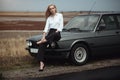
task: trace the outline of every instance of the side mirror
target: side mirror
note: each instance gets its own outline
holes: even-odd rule
[[[105,26],[100,26],[102,25],[98,26],[98,29],[96,30],[101,31],[105,29]]]

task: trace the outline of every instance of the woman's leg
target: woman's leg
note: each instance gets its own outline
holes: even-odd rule
[[[52,33],[48,35],[44,38],[46,39],[43,39],[37,42],[37,44],[41,44],[46,42],[49,41],[47,42],[51,42],[55,41],[55,37],[57,39],[58,36],[57,33]]]
[[[39,62],[40,65],[39,70],[39,71],[43,71],[44,65],[44,56],[46,45],[46,43],[41,44],[39,45],[39,49],[38,52],[37,57],[36,57]]]
[[[43,39],[37,42],[37,44],[39,44],[47,42],[51,43],[51,42],[60,40],[61,37],[60,32],[56,32],[56,29],[50,29],[49,33],[48,34],[45,38],[46,39]]]
[[[50,33],[47,37],[46,35],[46,39],[49,43],[60,40],[61,37],[60,32],[55,32],[51,34]]]
[[[39,65],[40,63],[39,70],[39,71],[43,71],[44,70],[44,66],[45,66],[43,61],[40,61]]]

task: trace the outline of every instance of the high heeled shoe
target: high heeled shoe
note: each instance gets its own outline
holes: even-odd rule
[[[37,71],[41,72],[45,69],[40,69]]]
[[[38,70],[39,72],[44,71],[45,66],[43,66],[43,68]]]

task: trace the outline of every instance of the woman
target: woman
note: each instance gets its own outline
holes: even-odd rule
[[[62,31],[63,27],[63,15],[59,13],[57,13],[57,9],[55,5],[51,4],[52,5],[49,5],[46,11],[46,23],[45,27],[43,31],[43,35],[41,40],[36,43],[39,44],[39,49],[37,57],[38,61],[39,59],[40,65],[39,71],[43,71],[45,65],[44,62],[44,56],[46,45],[46,44],[51,43],[51,42],[60,40],[61,37],[60,32]]]

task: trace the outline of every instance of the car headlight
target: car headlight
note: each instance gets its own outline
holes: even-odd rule
[[[27,42],[27,46],[32,46],[32,42],[28,41]]]

